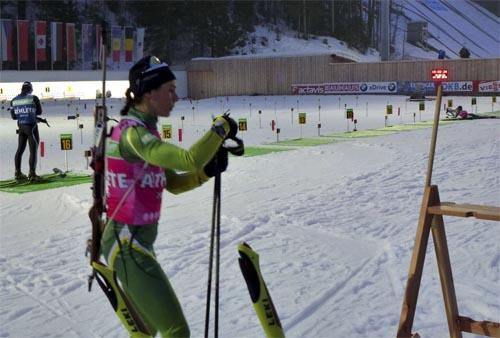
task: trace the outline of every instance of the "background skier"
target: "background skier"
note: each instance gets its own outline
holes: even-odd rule
[[[12,99],[10,111],[12,119],[17,120],[18,130],[18,147],[15,156],[15,180],[22,180],[27,179],[34,181],[41,179],[36,174],[37,154],[37,150],[39,142],[39,134],[37,124],[38,116],[42,114],[42,109],[39,99],[36,95],[32,95],[33,89],[31,82],[24,82],[22,86],[21,93]],[[27,177],[21,170],[22,156],[25,150],[27,142],[29,143],[30,154],[29,161],[29,176]]]
[[[453,118],[462,119],[470,119],[468,120],[477,119],[485,119],[496,118],[496,116],[478,115],[479,114],[470,113],[464,110],[463,110],[462,106],[457,106],[456,110],[451,109],[447,109],[447,116],[449,116]]]

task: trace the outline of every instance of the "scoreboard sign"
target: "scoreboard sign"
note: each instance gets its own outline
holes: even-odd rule
[[[238,127],[239,131],[246,131],[247,129],[247,119],[245,118],[242,118],[238,119]]]
[[[299,120],[299,124],[306,124],[306,113],[299,113],[298,116]]]
[[[169,123],[169,125],[162,125],[162,135],[164,139],[171,139],[172,137],[172,127]]]
[[[72,134],[60,134],[60,138],[61,150],[72,150]]]
[[[347,108],[346,115],[346,119],[350,119],[352,120],[354,115],[353,110],[354,109],[349,108],[348,110]]]

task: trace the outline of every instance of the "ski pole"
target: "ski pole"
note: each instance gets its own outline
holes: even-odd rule
[[[219,283],[220,253],[220,221],[221,199],[221,175],[222,174],[218,173],[215,178],[215,183],[214,181],[217,204],[216,213],[216,251],[215,274],[215,294],[214,333],[214,337],[217,338],[218,337],[219,311]]]
[[[210,240],[209,266],[207,286],[206,314],[205,319],[205,332],[204,337],[208,338],[209,327],[210,309],[212,282],[212,277],[214,253],[214,249],[216,250],[215,255],[215,303],[214,326],[214,337],[218,338],[219,306],[219,291],[220,243],[220,222],[221,200],[221,172],[215,174],[212,216],[212,220]],[[223,146],[227,151],[236,156],[242,156],[244,153],[244,144],[242,140],[234,136],[232,140],[237,143],[235,147]]]
[[[219,284],[219,266],[220,252],[219,248],[220,240],[220,182],[221,174],[217,173],[215,177],[213,202],[212,217],[212,222],[210,240],[209,266],[207,286],[206,314],[205,319],[205,333],[204,337],[208,338],[210,311],[210,307],[212,283],[213,260],[214,254],[214,243],[217,231],[217,239],[216,244],[217,248],[216,259],[216,271],[215,314],[214,334],[216,338],[218,334],[218,298],[219,294],[218,290]]]

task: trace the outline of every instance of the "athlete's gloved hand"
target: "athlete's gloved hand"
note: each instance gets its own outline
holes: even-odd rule
[[[228,152],[222,145],[217,152],[211,160],[205,165],[204,170],[205,174],[209,177],[214,177],[216,174],[224,172],[227,168],[228,164]]]
[[[235,137],[238,131],[238,125],[235,120],[230,117],[228,113],[224,114],[216,117],[213,122],[212,129],[225,139],[231,139]]]

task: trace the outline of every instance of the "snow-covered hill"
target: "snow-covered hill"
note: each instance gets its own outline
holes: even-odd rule
[[[439,0],[405,1],[399,0],[397,1],[404,15],[397,21],[392,19],[392,26],[397,27],[396,32],[400,36],[408,21],[424,21],[428,23],[429,38],[427,44],[436,50],[445,50],[448,57],[453,58],[459,58],[458,52],[464,46],[470,51],[473,58],[491,58],[500,56],[500,18],[472,1],[464,0]],[[426,58],[436,58],[436,52],[431,50],[420,55]],[[402,43],[395,43],[394,46],[400,46]]]
[[[459,58],[459,50],[464,46],[469,49],[472,58],[485,58],[500,57],[500,18],[477,4],[469,0],[422,0],[416,1],[394,0],[390,20],[391,59],[395,60],[404,59],[437,59],[437,50],[444,50],[448,58]],[[271,55],[280,56],[326,54],[335,54],[359,62],[380,61],[379,52],[371,48],[364,54],[348,46],[343,42],[332,37],[320,36],[313,36],[308,40],[296,38],[297,32],[280,26],[278,35],[274,27],[268,26],[256,26],[255,32],[249,34],[247,45],[233,49],[233,55]],[[425,46],[416,46],[405,41],[407,36],[407,23],[416,21],[427,21],[429,36]]]

